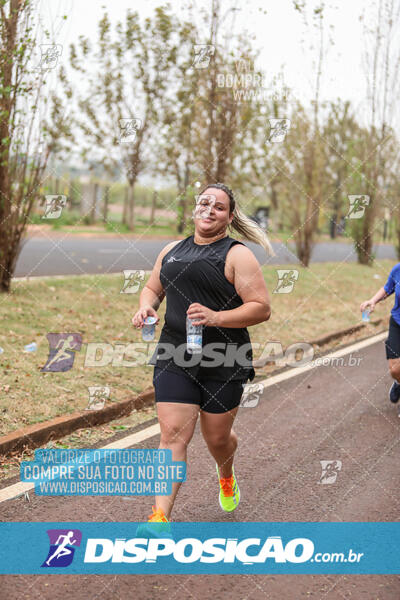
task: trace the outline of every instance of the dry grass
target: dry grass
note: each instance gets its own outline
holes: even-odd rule
[[[88,403],[88,385],[108,385],[111,389],[111,402],[122,400],[152,386],[153,366],[118,367],[114,366],[84,368],[84,360],[87,342],[125,343],[141,342],[141,332],[131,326],[131,318],[138,308],[139,294],[121,294],[122,276],[98,275],[43,280],[19,281],[14,283],[12,293],[0,297],[0,315],[2,326],[0,333],[0,346],[5,350],[0,356],[1,381],[0,386],[1,435],[22,427],[58,416],[85,409]],[[394,261],[376,261],[373,269],[359,265],[334,263],[314,264],[308,269],[299,269],[299,277],[291,294],[272,293],[276,286],[277,276],[275,268],[264,267],[265,277],[272,301],[272,317],[268,322],[248,328],[252,342],[280,341],[284,349],[294,342],[305,341],[360,323],[359,304],[385,283],[388,273]],[[84,342],[71,370],[63,373],[45,373],[39,372],[47,360],[48,346],[46,335],[50,332],[80,332]],[[393,303],[391,298],[375,310],[376,317],[387,316]],[[23,353],[24,345],[34,341],[38,344],[38,351],[34,353]],[[162,324],[165,311],[165,302],[160,306],[159,314]],[[254,352],[254,358],[259,357],[259,352]]]

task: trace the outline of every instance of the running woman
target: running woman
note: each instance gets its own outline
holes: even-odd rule
[[[159,449],[171,449],[173,461],[186,461],[187,451],[199,414],[202,435],[215,462],[219,483],[219,502],[222,509],[228,512],[235,510],[239,503],[240,493],[233,466],[233,460],[237,445],[237,437],[232,425],[237,413],[245,382],[254,378],[255,374],[252,364],[252,351],[247,326],[267,321],[271,313],[269,296],[259,264],[254,254],[246,245],[227,234],[227,227],[232,227],[245,238],[261,245],[269,255],[273,255],[272,247],[264,231],[237,207],[232,190],[223,184],[217,183],[205,187],[198,198],[193,216],[195,227],[195,233],[182,240],[169,243],[159,254],[152,272],[140,295],[140,307],[131,322],[139,329],[148,315],[159,319],[156,312],[165,296],[167,300],[165,319],[158,345],[149,364],[155,364],[153,378],[158,419],[161,432]],[[186,319],[187,315],[194,325],[203,325],[202,346],[218,342],[223,349],[222,366],[199,364],[187,366],[177,359],[178,351],[168,357],[158,353],[158,348],[164,343],[183,348],[186,363],[193,355],[186,350]],[[174,502],[181,484],[174,481],[171,495],[157,496],[148,521],[169,522]],[[236,345],[238,350],[247,345],[246,360],[242,361],[233,356],[226,367],[224,356],[230,354],[227,348],[229,344]]]
[[[360,306],[360,310],[364,311],[368,309],[372,313],[376,304],[385,299],[395,292],[395,301],[391,313],[389,324],[389,332],[388,337],[385,342],[386,352],[386,357],[388,360],[390,373],[394,381],[389,392],[389,398],[392,403],[398,403],[400,396],[400,263],[398,263],[392,269],[385,285],[379,289],[377,293],[370,299],[364,302]]]

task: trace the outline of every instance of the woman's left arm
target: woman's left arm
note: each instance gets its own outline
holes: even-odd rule
[[[201,325],[232,328],[241,328],[267,321],[271,316],[270,299],[260,266],[253,252],[245,246],[237,244],[229,252],[229,259],[233,267],[234,275],[233,284],[237,293],[241,298],[244,304],[234,309],[215,311],[198,303],[192,303],[189,307],[187,313],[194,325]]]

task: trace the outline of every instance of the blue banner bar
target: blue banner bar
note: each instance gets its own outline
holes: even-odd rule
[[[125,522],[105,523],[89,522],[27,523],[9,522],[0,524],[0,574],[9,574],[213,574],[400,574],[400,522],[242,522],[238,523],[206,522],[139,523]]]

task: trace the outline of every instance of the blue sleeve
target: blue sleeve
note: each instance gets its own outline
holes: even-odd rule
[[[384,289],[387,294],[390,295],[393,293],[395,288],[396,282],[393,276],[394,274],[395,267],[394,266],[390,273],[387,281],[385,285],[384,284]]]

